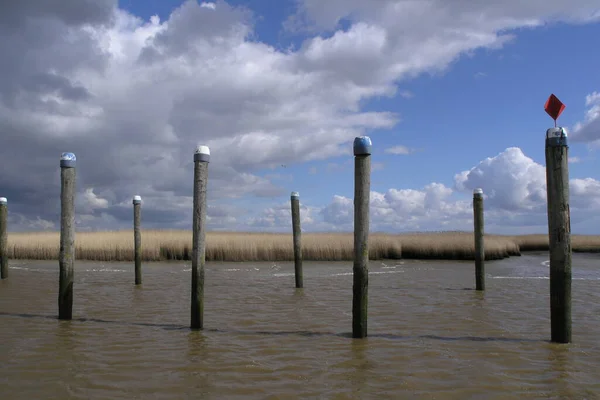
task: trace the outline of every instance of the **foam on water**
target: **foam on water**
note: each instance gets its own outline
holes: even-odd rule
[[[389,274],[403,273],[406,271],[402,270],[399,270],[401,271],[369,271],[369,275]],[[343,273],[337,273],[328,275],[326,275],[330,277],[337,276],[346,276],[353,275],[353,272],[345,272]]]
[[[20,270],[35,272],[51,272],[50,270],[44,269],[32,268],[21,266],[9,266],[9,269]]]
[[[88,272],[127,272],[127,270],[121,269],[103,268],[93,268],[89,269],[86,269],[83,271]]]
[[[490,278],[495,279],[506,279],[527,280],[527,279],[534,280],[550,280],[549,276],[493,276]],[[600,280],[600,277],[590,277],[586,278],[580,277],[573,277],[570,279],[574,280],[593,281]]]

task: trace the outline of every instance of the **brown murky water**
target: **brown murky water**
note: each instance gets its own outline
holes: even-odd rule
[[[74,321],[57,321],[58,262],[11,262],[10,279],[0,282],[0,399],[285,399],[308,398],[337,399],[401,398],[446,399],[600,399],[600,256],[575,254],[573,289],[573,345],[549,344],[549,280],[546,254],[529,255],[487,263],[486,294],[464,289],[475,286],[472,262],[375,261],[370,263],[369,338],[351,340],[352,263],[305,263],[304,290],[295,290],[292,263],[208,263],[205,299],[205,331],[189,331],[190,268],[186,263],[144,264],[144,286],[134,288],[132,263],[76,263]]]

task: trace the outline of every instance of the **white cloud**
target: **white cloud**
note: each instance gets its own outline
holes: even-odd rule
[[[398,145],[390,148],[385,149],[384,153],[399,155],[406,155],[410,154],[414,152],[414,149],[412,149],[402,145]]]
[[[539,210],[546,198],[545,184],[546,180],[545,167],[535,162],[524,154],[519,147],[511,147],[494,157],[488,157],[470,170],[461,172],[455,176],[455,187],[460,190],[471,191],[477,188],[482,188],[489,204],[500,209],[510,211],[518,211],[523,210],[534,211]]]
[[[576,142],[591,142],[597,145],[600,138],[600,92],[593,92],[586,96],[585,104],[587,108],[583,121],[576,124],[573,129],[572,140]]]
[[[89,206],[92,210],[95,209],[103,209],[108,208],[109,203],[106,199],[98,197],[94,192],[94,188],[87,188],[84,193],[82,197],[85,203],[85,205]]]
[[[543,232],[547,223],[545,168],[528,157],[518,148],[511,147],[496,156],[482,160],[477,166],[455,175],[455,188],[453,189],[440,183],[432,183],[420,189],[390,189],[384,193],[372,191],[370,201],[371,230],[389,231],[446,230],[472,230],[472,205],[471,198],[473,189],[480,188],[484,189],[486,224],[493,231],[501,233]],[[600,182],[592,178],[570,179],[570,192],[571,220],[574,225],[588,219],[590,211],[595,213],[600,211]],[[321,211],[324,220],[332,229],[343,230],[351,230],[353,225],[353,199],[337,195]],[[461,195],[469,195],[469,200],[460,199]]]

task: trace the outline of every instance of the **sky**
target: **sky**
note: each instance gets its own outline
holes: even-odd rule
[[[477,2],[462,0],[236,0],[209,2],[192,0],[24,0],[0,4],[0,195],[8,198],[10,231],[58,230],[60,218],[60,153],[73,151],[77,157],[76,229],[80,231],[131,229],[133,195],[142,196],[142,226],[147,229],[190,229],[192,223],[193,155],[196,145],[210,146],[207,230],[288,232],[291,228],[290,192],[300,192],[302,230],[307,231],[352,231],[354,178],[352,144],[355,137],[367,134],[372,140],[370,229],[374,232],[473,230],[472,195],[474,188],[483,188],[486,233],[514,234],[547,233],[544,137],[554,122],[544,111],[545,101],[552,92],[567,106],[557,122],[569,131],[569,159],[571,227],[574,234],[600,234],[600,53],[596,50],[600,29],[600,7],[597,0],[513,0]]]

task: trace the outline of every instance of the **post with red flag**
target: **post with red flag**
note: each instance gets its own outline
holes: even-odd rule
[[[558,343],[571,343],[571,261],[572,253],[570,235],[569,182],[568,169],[568,155],[567,132],[565,128],[556,126],[556,121],[566,106],[557,97],[552,94],[545,104],[545,109],[555,122],[555,127],[547,130],[545,145],[547,196],[547,203],[550,267],[550,297],[551,319],[551,341]]]

